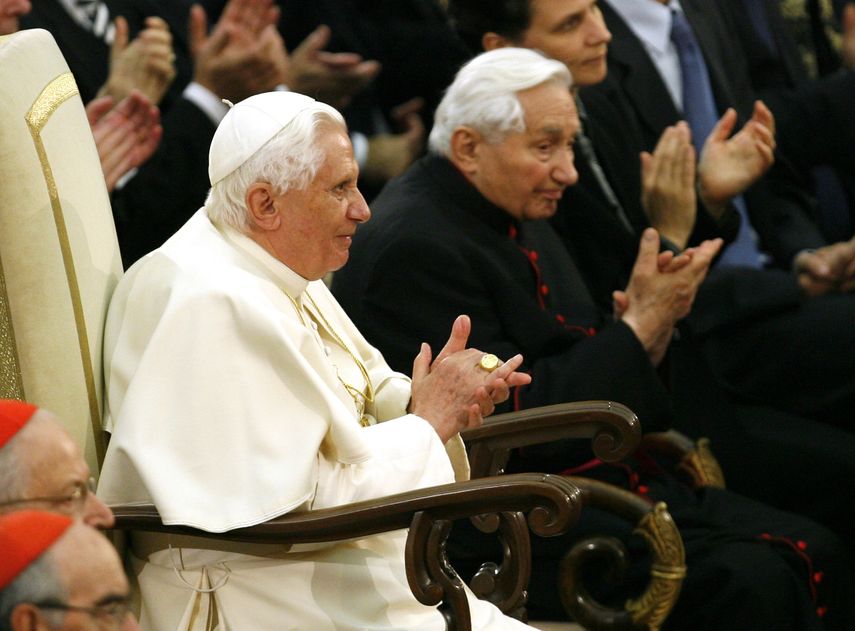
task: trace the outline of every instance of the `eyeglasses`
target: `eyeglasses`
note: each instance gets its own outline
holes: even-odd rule
[[[114,628],[119,628],[131,612],[131,606],[127,599],[121,598],[103,604],[86,607],[72,605],[65,603],[53,601],[48,601],[41,603],[32,603],[39,609],[69,612],[77,612],[89,615],[96,619],[108,621]]]
[[[81,482],[76,483],[71,493],[65,496],[48,496],[29,498],[24,498],[0,502],[0,508],[10,506],[33,503],[63,504],[67,503],[71,504],[74,513],[81,514],[90,494],[95,494],[96,484],[94,477],[90,477],[85,483]]]

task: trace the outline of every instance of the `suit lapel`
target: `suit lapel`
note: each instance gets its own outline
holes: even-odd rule
[[[675,105],[659,73],[649,58],[643,45],[616,12],[604,1],[600,5],[607,25],[613,36],[608,52],[609,76],[626,96],[628,102],[635,111],[647,145],[653,146],[664,128],[680,120],[682,116]]]

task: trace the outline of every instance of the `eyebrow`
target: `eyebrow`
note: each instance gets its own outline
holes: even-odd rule
[[[116,603],[127,603],[130,599],[130,593],[122,595],[123,594],[109,594],[96,601],[95,606],[101,606]]]

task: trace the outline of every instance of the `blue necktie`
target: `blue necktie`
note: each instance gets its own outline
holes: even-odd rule
[[[718,120],[718,115],[707,68],[691,27],[682,12],[672,11],[672,26],[670,36],[678,54],[682,79],[683,113],[692,131],[692,136],[696,147],[701,147]],[[728,245],[718,261],[718,265],[735,266],[762,267],[763,257],[758,247],[757,236],[751,225],[744,199],[738,195],[732,201],[741,219],[739,231],[734,241]]]

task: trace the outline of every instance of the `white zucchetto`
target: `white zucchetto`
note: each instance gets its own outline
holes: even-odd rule
[[[232,106],[217,128],[211,143],[209,155],[209,177],[212,186],[236,170],[279,132],[290,124],[299,113],[317,102],[312,98],[295,92],[275,91],[252,96]]]

